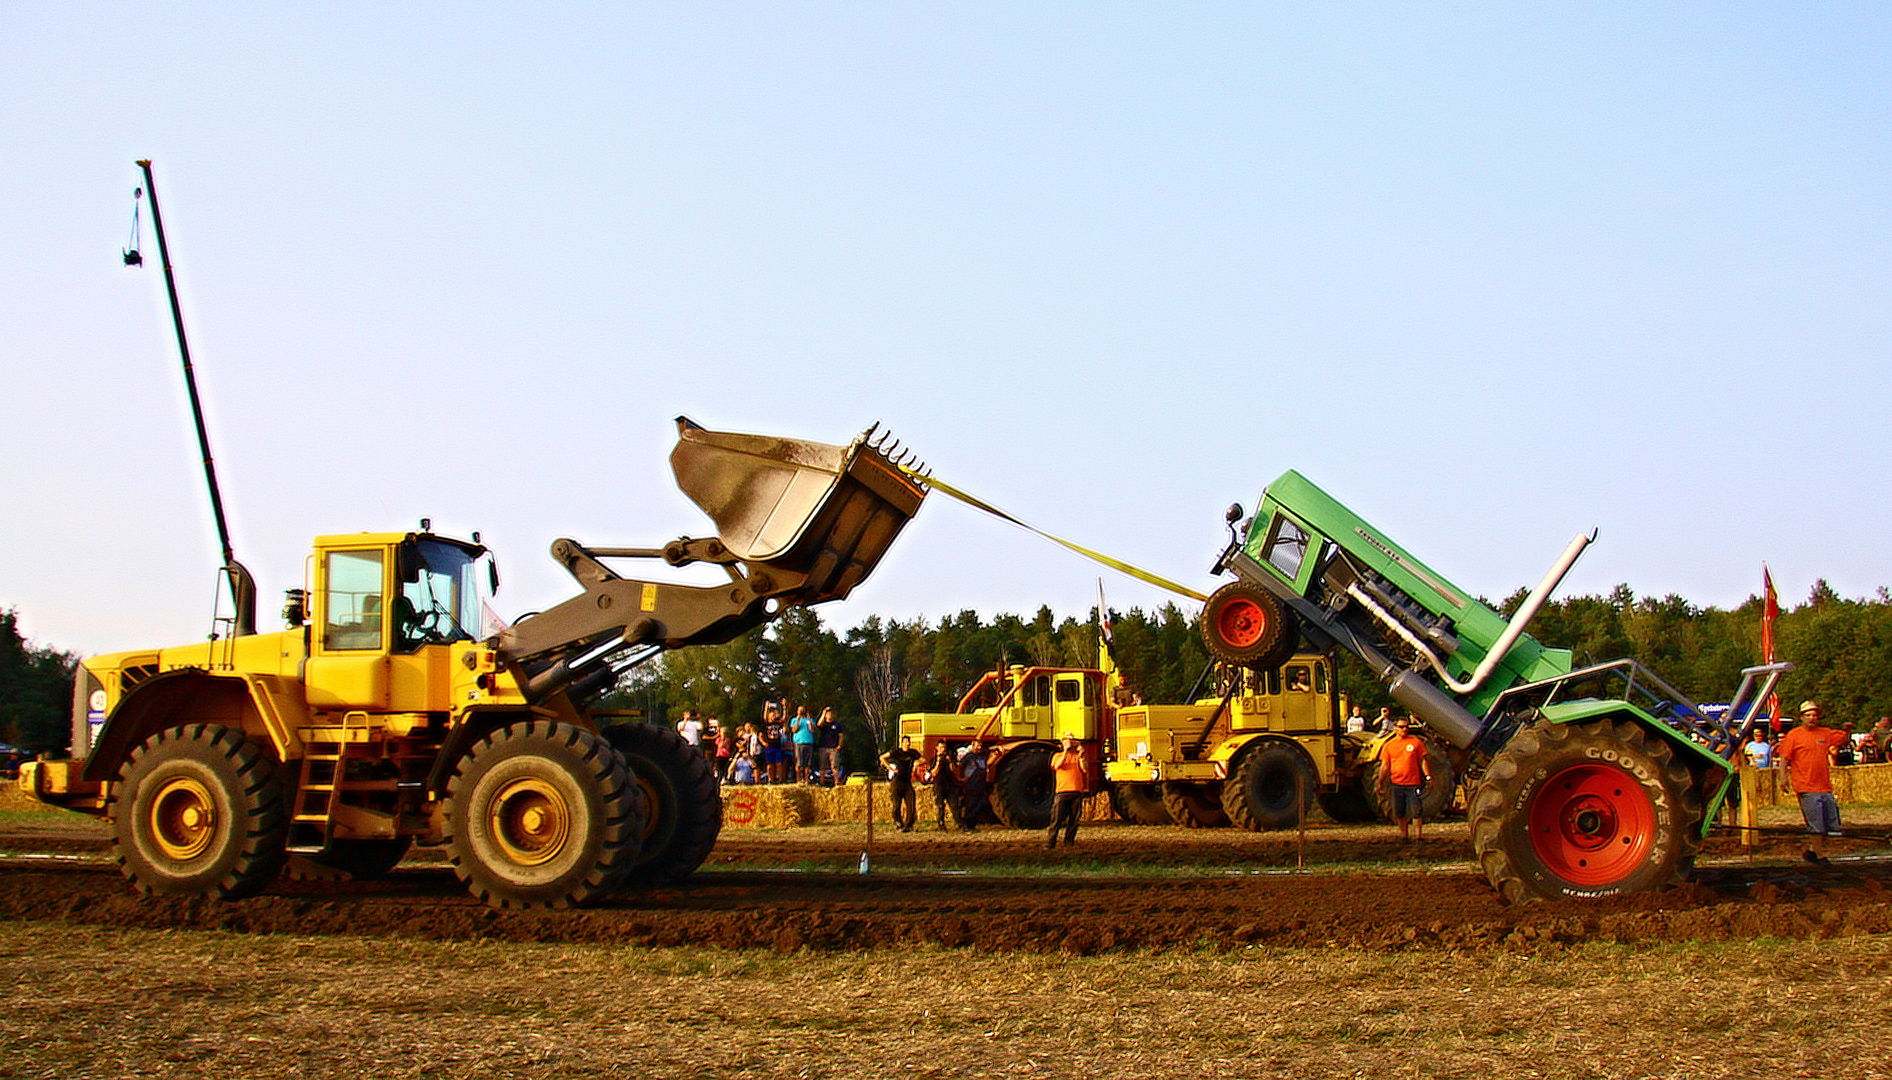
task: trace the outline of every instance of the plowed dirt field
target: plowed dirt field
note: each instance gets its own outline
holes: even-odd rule
[[[1301,849],[1293,835],[1114,826],[1087,829],[1076,850],[1045,851],[1041,834],[1014,832],[879,834],[868,874],[857,872],[866,837],[858,826],[726,834],[704,869],[685,886],[627,893],[586,911],[495,912],[469,898],[439,857],[422,853],[385,879],[373,882],[278,880],[259,897],[234,903],[146,898],[133,891],[109,861],[109,844],[96,832],[0,831],[0,920],[52,920],[112,927],[221,929],[300,936],[338,934],[441,940],[497,940],[835,951],[927,943],[1004,951],[1090,953],[1140,948],[1358,945],[1399,949],[1512,949],[1584,941],[1721,940],[1752,937],[1809,938],[1892,931],[1892,862],[1883,846],[1855,840],[1828,868],[1805,865],[1791,839],[1775,840],[1750,864],[1730,841],[1714,841],[1691,885],[1613,902],[1504,905],[1468,865],[1463,826],[1446,825],[1421,845],[1401,846],[1378,830],[1316,828]]]

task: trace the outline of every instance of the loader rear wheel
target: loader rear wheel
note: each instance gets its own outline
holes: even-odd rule
[[[1009,827],[1025,829],[1044,829],[1049,827],[1053,816],[1055,796],[1055,778],[1051,765],[1051,750],[1041,746],[1025,746],[1007,753],[999,764],[992,802],[994,812],[1001,822]]]
[[[1175,823],[1190,828],[1217,828],[1227,826],[1230,822],[1220,802],[1224,785],[1221,781],[1200,783],[1170,781],[1162,785],[1162,797],[1164,806]]]
[[[627,764],[647,810],[641,848],[625,885],[632,887],[678,882],[696,871],[714,846],[720,833],[722,808],[720,789],[708,759],[673,729],[645,724],[627,724],[606,728],[603,734]]]
[[[1447,750],[1435,738],[1421,735],[1431,776],[1424,786],[1422,795],[1420,821],[1433,821],[1442,817],[1451,807],[1458,783],[1457,774]],[[1374,760],[1368,764],[1364,773],[1363,781],[1375,815],[1380,821],[1394,821],[1391,785],[1384,764]]]
[[[1489,880],[1507,901],[1515,902],[1533,895],[1545,898],[1592,898],[1644,891],[1684,880],[1698,850],[1703,808],[1695,777],[1666,741],[1631,719],[1580,725],[1558,725],[1543,720],[1513,736],[1488,768],[1472,803],[1471,821],[1475,855]]]
[[[111,786],[110,816],[114,834],[114,854],[121,870],[143,892],[156,895],[217,896],[227,900],[255,894],[277,874],[284,857],[287,817],[275,764],[259,746],[237,731],[219,725],[193,724],[158,731],[133,752]]]
[[[1134,824],[1155,826],[1174,824],[1173,820],[1164,802],[1159,784],[1118,782],[1112,785],[1111,794],[1113,805],[1121,817]]]
[[[1251,744],[1241,752],[1222,791],[1222,806],[1231,824],[1249,831],[1278,830],[1297,826],[1313,804],[1319,785],[1317,767],[1303,748],[1295,743],[1274,739],[1263,739]]]
[[[285,876],[295,880],[338,880],[371,881],[384,877],[398,865],[411,846],[411,837],[388,838],[341,839],[332,841],[327,849],[317,854],[290,856],[285,867]]]
[[[465,753],[447,787],[448,853],[456,874],[475,896],[494,907],[570,907],[591,903],[621,885],[635,861],[644,824],[641,803],[622,757],[592,732],[561,722],[529,720],[494,730]]]
[[[1232,581],[1217,589],[1206,602],[1201,619],[1201,634],[1208,650],[1217,660],[1264,670],[1278,667],[1290,657],[1298,644],[1298,633],[1282,602],[1262,587],[1245,581]]]

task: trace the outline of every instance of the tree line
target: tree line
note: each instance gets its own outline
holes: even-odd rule
[[[26,641],[19,630],[17,611],[10,608],[0,611],[0,740],[33,752],[62,751],[70,747],[70,720],[72,683],[77,657],[59,650],[35,646]]]
[[[1047,606],[1028,617],[1006,613],[988,618],[970,609],[934,620],[869,618],[839,632],[824,623],[817,609],[790,609],[771,624],[725,645],[674,651],[626,675],[607,703],[667,723],[686,706],[733,725],[759,720],[764,700],[833,707],[846,724],[849,768],[864,768],[895,740],[898,716],[909,711],[950,711],[983,673],[1010,664],[1092,668],[1098,663],[1099,613],[1059,617]],[[1640,660],[1697,701],[1725,701],[1736,689],[1742,668],[1759,663],[1762,602],[1757,596],[1730,610],[1699,607],[1678,596],[1639,597],[1625,584],[1605,594],[1553,599],[1535,617],[1529,632],[1546,645],[1571,649],[1578,665],[1627,657]],[[1777,653],[1798,665],[1779,690],[1790,712],[1804,698],[1818,698],[1831,721],[1862,724],[1892,713],[1892,596],[1883,586],[1870,598],[1841,598],[1822,579],[1802,604],[1782,612],[1776,628]],[[0,738],[38,753],[68,747],[73,655],[24,641],[13,609],[0,610]],[[1112,614],[1113,654],[1127,681],[1150,702],[1186,702],[1210,661],[1199,634],[1198,611],[1167,605]],[[1344,653],[1337,662],[1339,688],[1369,712],[1392,702],[1381,683]],[[1508,616],[1517,610],[1527,593],[1522,588],[1493,606]]]

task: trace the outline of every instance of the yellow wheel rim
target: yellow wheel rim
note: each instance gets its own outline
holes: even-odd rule
[[[522,866],[537,866],[555,859],[565,847],[571,835],[572,815],[564,796],[550,784],[535,778],[520,778],[508,782],[491,800],[487,821],[490,834],[509,861]]]
[[[178,861],[189,861],[202,855],[213,843],[219,824],[214,800],[208,788],[195,777],[178,776],[165,781],[150,804],[149,832],[166,858]]]

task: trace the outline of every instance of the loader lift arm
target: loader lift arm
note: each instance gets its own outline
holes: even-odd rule
[[[670,458],[680,488],[718,524],[719,538],[680,538],[660,548],[592,548],[570,539],[555,540],[550,552],[585,591],[498,634],[494,647],[519,670],[525,696],[534,703],[562,690],[579,699],[607,686],[619,673],[671,649],[727,642],[792,608],[842,598],[867,577],[924,498],[925,489],[906,475],[882,452],[871,428],[845,447],[763,436],[709,431],[679,416],[679,441]],[[604,559],[661,559],[675,568],[701,562],[721,566],[731,580],[725,585],[693,585],[622,578]]]

